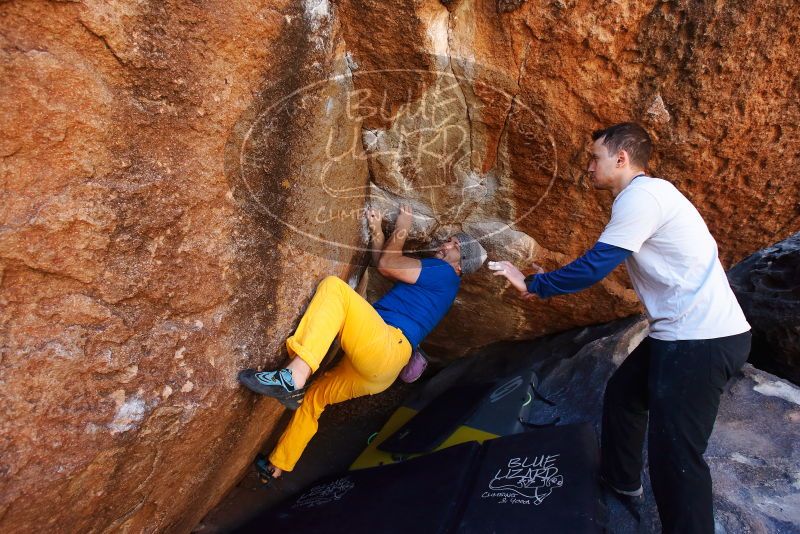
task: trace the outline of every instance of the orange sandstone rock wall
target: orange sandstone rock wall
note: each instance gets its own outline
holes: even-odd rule
[[[341,106],[350,83],[334,13],[288,2],[212,1],[204,2],[5,2],[0,8],[1,119],[0,268],[0,532],[188,532],[246,468],[284,410],[277,404],[242,392],[235,380],[237,369],[279,362],[283,340],[294,327],[318,280],[330,273],[347,279],[357,274],[362,232],[359,218],[341,218],[321,231],[316,219],[319,204],[335,214],[360,209],[365,202],[366,164],[353,157],[338,166],[325,166],[325,150],[346,152],[353,140],[343,134],[330,139],[329,130],[360,131]],[[296,90],[332,76],[305,100],[286,98]],[[325,193],[347,189],[348,196]]]
[[[333,273],[356,283],[366,253],[360,210],[366,201],[395,210],[399,199],[410,200],[418,212],[413,236],[418,243],[462,228],[480,237],[491,257],[558,267],[594,243],[610,213],[611,196],[593,191],[583,175],[585,143],[592,129],[623,120],[642,120],[657,140],[653,174],[670,179],[694,201],[718,239],[725,266],[800,229],[798,162],[798,8],[792,0],[717,3],[470,0],[324,0],[252,2],[211,0],[204,2],[4,2],[0,8],[0,117],[4,134],[0,140],[0,525],[2,531],[188,531],[238,478],[283,410],[270,400],[258,401],[236,386],[237,369],[280,362],[283,343],[321,277]],[[466,279],[452,312],[429,339],[430,350],[447,359],[498,339],[524,338],[628,315],[639,309],[622,271],[583,294],[524,304],[485,271]]]
[[[407,83],[407,107],[385,98],[397,112],[391,120],[365,120],[364,144],[373,181],[387,198],[412,197],[421,213],[419,233],[429,235],[463,228],[481,237],[492,258],[509,257],[522,265],[533,259],[551,269],[569,262],[593,244],[609,217],[612,196],[592,190],[583,171],[587,163],[585,146],[593,129],[625,120],[638,120],[651,131],[657,146],[650,173],[670,180],[696,204],[718,241],[723,264],[728,267],[749,253],[800,229],[800,180],[792,169],[800,156],[797,35],[800,12],[795,2],[740,1],[711,4],[672,2],[507,2],[491,0],[403,1],[392,3],[391,24],[378,24],[386,9],[378,0],[344,1],[342,11],[359,15],[342,23],[353,61],[374,70],[414,69],[419,74]],[[522,304],[504,287],[486,271],[467,279],[454,309],[428,340],[429,349],[451,357],[496,339],[529,337],[631,314],[639,307],[622,268],[602,283],[578,295]],[[379,103],[385,86],[383,76],[355,71],[354,85]],[[401,93],[404,78],[394,77],[393,95]],[[404,46],[389,50],[382,43],[401,40]]]

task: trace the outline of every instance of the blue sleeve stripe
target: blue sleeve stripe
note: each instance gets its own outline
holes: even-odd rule
[[[582,256],[569,264],[557,270],[535,276],[527,286],[530,293],[535,293],[541,297],[545,298],[563,294],[573,293],[587,288],[601,280],[633,253],[630,250],[600,242]]]

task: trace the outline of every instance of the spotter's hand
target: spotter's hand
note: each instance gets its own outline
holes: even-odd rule
[[[544,274],[545,272],[543,268],[539,265],[535,263],[532,262],[532,268],[536,274]]]
[[[494,271],[493,276],[503,276],[510,282],[513,287],[519,291],[521,297],[524,297],[529,294],[524,281],[525,276],[509,261],[499,261],[497,262],[491,261],[487,264],[490,270]]]

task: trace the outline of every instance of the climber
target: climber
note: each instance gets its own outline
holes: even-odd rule
[[[403,254],[403,247],[412,223],[413,212],[409,205],[402,205],[397,218],[394,231],[386,244],[381,224],[382,215],[374,208],[366,211],[371,237],[372,257],[380,274],[395,282],[394,286],[372,306],[340,278],[329,276],[320,283],[294,334],[285,341],[291,360],[285,368],[261,372],[248,368],[239,373],[239,381],[252,391],[284,401],[303,389],[311,374],[316,371],[334,339],[339,338],[344,356],[338,364],[310,385],[301,404],[269,457],[268,469],[273,479],[292,469],[317,429],[319,416],[327,405],[366,395],[378,394],[390,386],[409,362],[413,350],[447,313],[459,289],[461,275],[476,272],[485,260],[485,253],[477,241],[465,233],[456,233],[436,249],[435,257],[418,259]]]
[[[560,269],[546,273],[534,263],[534,274],[526,277],[509,261],[489,262],[495,276],[504,276],[524,299],[549,297],[579,291],[601,280],[624,260],[633,286],[646,310],[650,327],[649,336],[634,350],[610,378],[604,395],[601,446],[601,475],[605,486],[628,498],[641,498],[642,443],[648,431],[649,471],[664,533],[714,533],[711,473],[703,456],[717,413],[723,386],[747,361],[751,339],[750,328],[728,282],[718,256],[717,245],[696,208],[669,181],[649,176],[645,171],[653,145],[646,131],[635,123],[622,123],[592,133],[591,159],[587,170],[595,189],[610,190],[614,196],[610,221],[594,246],[581,257]]]

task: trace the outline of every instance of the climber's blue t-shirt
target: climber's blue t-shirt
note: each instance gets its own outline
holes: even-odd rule
[[[372,305],[387,324],[401,329],[413,348],[416,347],[440,321],[448,311],[454,300],[460,285],[460,278],[450,264],[438,258],[426,258],[421,260],[421,271],[417,280],[414,284],[398,282],[383,297]]]

